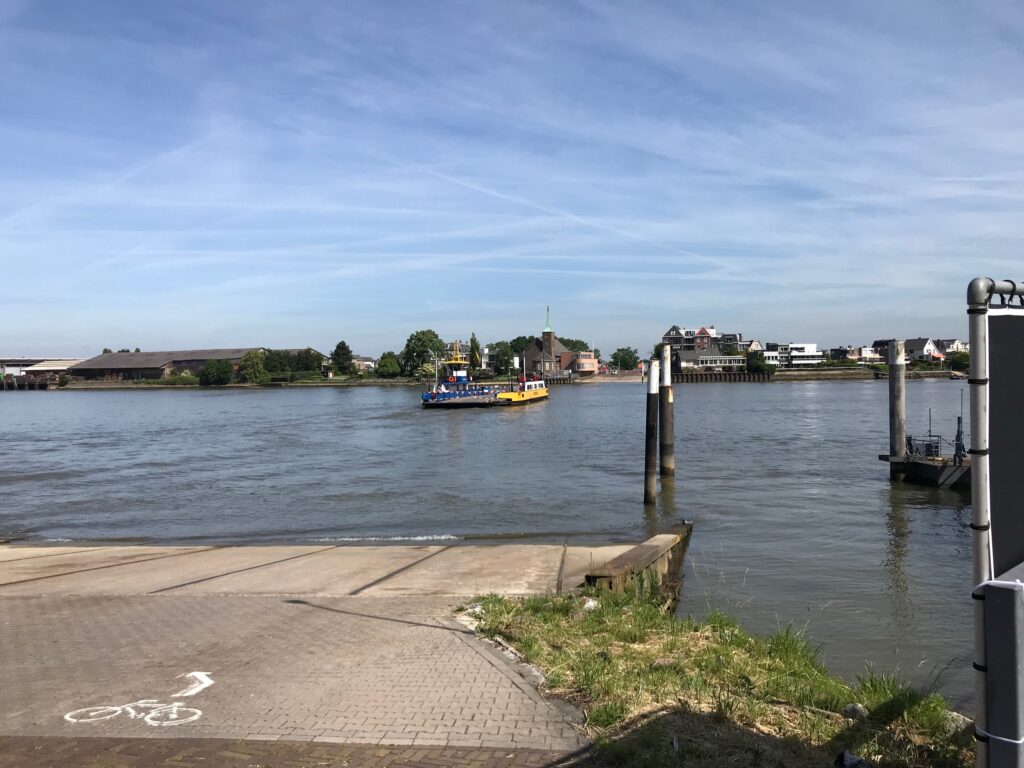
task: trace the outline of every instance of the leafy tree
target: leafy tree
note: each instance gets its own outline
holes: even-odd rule
[[[585,341],[577,339],[561,337],[557,339],[568,349],[573,352],[589,351],[590,347],[589,344]]]
[[[285,350],[267,350],[264,359],[264,364],[267,371],[273,374],[281,374],[291,372],[296,364],[295,354]]]
[[[401,374],[401,369],[398,357],[393,351],[388,351],[383,354],[378,362],[376,370],[379,377],[384,378],[393,378]]]
[[[435,368],[433,362],[425,362],[412,373],[418,378],[433,379],[435,372]]]
[[[262,385],[268,382],[270,377],[264,366],[264,359],[265,353],[261,350],[253,350],[245,355],[241,360],[241,371],[246,381],[253,384]]]
[[[104,347],[102,351],[102,354],[109,354],[113,352],[113,350],[112,349],[108,347]]]
[[[267,350],[264,359],[264,365],[267,371],[272,374],[280,374],[304,371],[320,371],[324,358],[320,353],[310,348],[297,351],[283,350]]]
[[[766,363],[763,352],[758,351],[748,353],[747,358],[747,371],[753,373],[769,373],[775,371],[775,366]]]
[[[722,345],[721,350],[722,354],[726,356],[735,356],[739,355],[738,346],[734,343],[729,343]]]
[[[470,368],[474,370],[478,370],[482,367],[481,350],[479,342],[473,332],[470,339],[469,360],[470,358]]]
[[[413,332],[408,338],[405,346],[399,358],[401,369],[407,375],[413,375],[424,366],[429,364],[430,375],[433,375],[433,364],[434,356],[440,356],[446,351],[446,345],[436,332],[430,329]]]
[[[132,351],[128,348],[123,348],[118,350],[118,353],[129,353]]]
[[[512,347],[509,341],[500,341],[490,345],[494,351],[495,359],[495,373],[505,373],[512,366],[514,357]]]
[[[639,363],[639,355],[636,348],[623,347],[616,350],[611,357],[611,362],[617,367],[622,370],[632,370],[636,369]]]
[[[946,355],[946,362],[949,366],[951,370],[960,371],[964,371],[968,370],[970,361],[969,353],[963,352],[951,352]]]
[[[514,356],[521,356],[527,347],[533,342],[535,337],[531,336],[518,336],[509,342]]]
[[[595,356],[595,358],[599,363],[601,359],[601,353],[599,349],[595,347],[593,351]]]
[[[322,367],[325,357],[320,353],[308,347],[295,353],[295,363],[296,367],[291,369],[295,371],[320,371]]]
[[[353,356],[352,352],[348,344],[343,340],[337,343],[331,355],[331,359],[338,373],[343,374],[349,374],[354,373]]]
[[[134,349],[134,353],[140,353],[141,351],[139,347],[137,347]]]
[[[225,385],[231,382],[233,370],[230,360],[221,360],[211,359],[206,362],[199,375],[199,383],[204,386],[219,385]]]

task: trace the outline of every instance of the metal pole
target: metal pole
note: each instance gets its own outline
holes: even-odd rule
[[[889,384],[889,433],[890,479],[901,479],[904,473],[904,461],[907,456],[905,400],[905,340],[889,340],[888,350]]]
[[[672,382],[671,355],[671,347],[667,344],[663,344],[661,351],[661,372],[659,406],[660,419],[659,423],[660,437],[660,474],[664,477],[675,475],[674,434],[674,400]]]
[[[657,482],[656,475],[658,459],[658,418],[659,396],[659,361],[655,358],[651,358],[649,369],[646,408],[645,474],[644,497],[644,504],[654,504],[656,499]]]
[[[971,486],[973,517],[971,527],[973,534],[973,582],[974,588],[992,578],[990,530],[989,425],[988,353],[988,330],[987,315],[989,303],[995,284],[989,278],[977,278],[970,283],[967,293],[968,307],[970,354],[969,372],[971,431]],[[976,597],[974,601],[974,659],[976,700],[975,709],[975,731],[987,731],[987,709],[985,627],[984,602]],[[976,738],[977,768],[988,768],[988,741]]]

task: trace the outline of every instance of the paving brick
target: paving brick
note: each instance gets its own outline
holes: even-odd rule
[[[4,695],[0,700],[0,735],[46,737],[126,737],[150,740],[205,738],[315,739],[322,737],[353,742],[480,743],[499,735],[509,746],[563,752],[575,750],[585,743],[565,708],[547,701],[522,680],[506,660],[447,618],[450,605],[444,598],[321,597],[295,602],[273,596],[165,595],[148,596],[0,596],[0,667],[5,670]],[[120,706],[143,699],[178,701],[203,713],[196,721],[158,729],[126,714],[94,722],[68,722],[65,712],[98,705]],[[173,693],[189,684],[178,676],[194,670],[207,671],[216,683],[193,697],[175,699]]]

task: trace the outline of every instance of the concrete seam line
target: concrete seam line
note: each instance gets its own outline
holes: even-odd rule
[[[311,552],[303,553],[278,560],[262,563],[228,572],[214,575],[155,590],[145,594],[156,594],[197,584],[252,570],[322,553],[332,549],[336,549],[336,546],[330,546]]]
[[[357,596],[362,592],[377,585],[433,557],[442,554],[450,549],[455,545],[446,545],[441,549],[431,553],[413,562],[399,568],[348,593],[348,596]]]
[[[567,546],[568,538],[567,536],[563,543],[561,556],[556,583],[556,595],[561,595],[563,591],[565,565],[567,557]]]
[[[62,556],[76,554],[80,554],[84,552],[94,552],[106,549],[110,549],[114,546],[104,546],[100,547],[83,547],[76,551],[54,553],[43,555],[37,555],[0,561],[0,569],[6,564],[50,557]]]
[[[35,577],[9,582],[0,583],[0,590],[4,587],[31,582],[49,579],[76,575],[82,573],[152,561],[200,553],[217,549],[217,547],[208,547],[197,549],[187,552],[182,552],[159,556],[115,563],[56,574]]]

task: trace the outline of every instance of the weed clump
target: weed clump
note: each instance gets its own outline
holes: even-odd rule
[[[882,766],[964,768],[973,763],[973,744],[968,735],[952,730],[947,706],[941,696],[912,688],[897,677],[868,670],[851,683],[829,673],[820,660],[819,649],[793,628],[765,637],[747,634],[730,618],[717,612],[700,621],[678,618],[665,611],[652,584],[631,592],[586,591],[581,595],[531,597],[518,600],[491,595],[480,599],[478,633],[508,642],[545,673],[546,690],[575,702],[587,713],[586,726],[597,739],[600,764],[631,766],[750,764],[795,766],[828,765],[838,752],[848,751]],[[868,717],[858,722],[843,717],[842,710],[855,701],[867,709]],[[588,610],[583,607],[588,597],[598,602]]]

